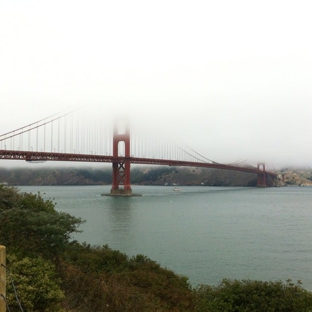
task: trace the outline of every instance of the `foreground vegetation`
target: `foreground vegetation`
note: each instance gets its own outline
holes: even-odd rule
[[[177,275],[171,271],[161,267],[154,261],[142,255],[130,258],[126,255],[107,246],[96,247],[70,240],[72,234],[77,232],[82,220],[61,212],[57,212],[52,201],[43,199],[39,194],[20,193],[14,188],[0,186],[0,244],[7,246],[7,265],[17,290],[24,312],[124,311],[208,311],[269,311],[312,311],[312,293],[302,288],[301,284],[275,282],[224,280],[217,286],[201,285],[193,289],[188,282],[187,277]],[[8,274],[7,289],[7,299],[11,311],[20,311]]]

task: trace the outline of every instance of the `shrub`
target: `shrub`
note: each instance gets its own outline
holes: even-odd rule
[[[36,259],[27,257],[20,259],[14,255],[7,255],[7,266],[9,269],[10,274],[7,274],[7,300],[11,311],[19,311],[19,305],[16,299],[11,279],[12,279],[16,288],[19,299],[24,312],[33,312],[37,311],[44,312],[56,312],[61,311],[60,304],[64,296],[64,294],[60,287],[61,280],[56,275],[54,266],[50,261],[39,258]]]
[[[293,284],[290,279],[285,283],[279,282],[269,282],[245,280],[241,281],[224,279],[219,286],[213,286],[201,285],[196,290],[198,297],[196,307],[197,312],[209,311],[218,312],[245,312],[249,311],[258,312],[305,312],[312,311],[312,293],[302,288],[299,280],[297,284]]]
[[[58,212],[54,209],[54,205],[52,201],[43,199],[39,193],[37,195],[25,193],[20,194],[14,188],[0,187],[0,244],[7,246],[7,251],[15,251],[27,256],[32,256],[39,255],[48,258],[56,257],[61,254],[64,250],[71,237],[71,233],[78,232],[78,226],[82,223],[81,219],[62,212]]]

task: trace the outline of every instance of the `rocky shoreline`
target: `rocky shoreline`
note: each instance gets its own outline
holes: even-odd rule
[[[285,169],[281,170],[280,175],[282,175],[282,179],[278,181],[277,186],[293,186],[291,185],[298,186],[312,186],[312,169],[294,169],[288,168],[290,169]]]

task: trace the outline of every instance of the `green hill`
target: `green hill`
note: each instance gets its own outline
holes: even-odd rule
[[[257,175],[250,173],[226,170],[184,167],[142,167],[136,166],[131,169],[131,183],[138,185],[178,185],[191,186],[195,185],[214,186],[238,186],[255,187],[257,184]],[[4,168],[0,168],[0,183],[14,186],[21,185],[110,185],[112,182],[112,170],[109,168],[101,169],[91,168],[81,168],[75,167],[71,168],[63,167],[53,168],[16,168],[10,169]],[[288,168],[280,171],[281,176],[285,179],[278,182],[278,186],[293,185],[307,186],[312,185],[312,169],[304,169]],[[268,186],[273,186],[273,181],[268,179]]]

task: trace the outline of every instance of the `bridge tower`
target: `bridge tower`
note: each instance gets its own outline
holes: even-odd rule
[[[258,163],[257,168],[263,172],[259,173],[258,172],[258,176],[257,185],[259,187],[266,187],[266,179],[265,164],[263,163]]]
[[[130,177],[130,135],[129,124],[126,122],[124,122],[124,129],[123,133],[119,133],[119,125],[116,121],[114,124],[113,139],[113,156],[114,160],[112,164],[113,169],[112,186],[111,190],[110,195],[117,196],[131,196],[132,194],[131,184]],[[117,160],[119,153],[119,143],[124,141],[124,161]]]

